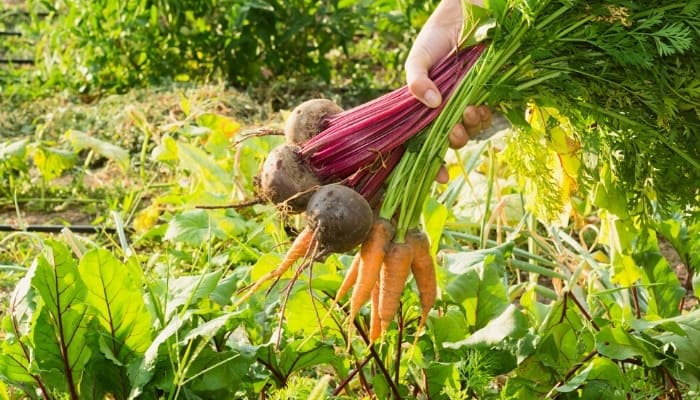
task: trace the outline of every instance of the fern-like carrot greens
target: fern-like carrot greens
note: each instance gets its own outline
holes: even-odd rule
[[[613,164],[609,169],[628,194],[631,209],[646,207],[663,211],[665,206],[682,207],[695,204],[700,193],[700,89],[696,82],[700,72],[700,0],[679,1],[657,0],[633,1],[573,0],[512,1],[491,0],[488,11],[465,1],[465,44],[471,46],[475,40],[482,40],[486,48],[475,65],[469,69],[440,114],[427,130],[407,143],[407,150],[391,176],[381,215],[385,218],[397,217],[397,237],[402,238],[408,229],[418,225],[421,210],[432,185],[434,175],[448,148],[448,134],[467,106],[485,104],[504,113],[516,128],[526,133],[530,127],[524,117],[525,110],[532,104],[556,108],[571,124],[573,132],[594,154],[613,154],[617,156],[597,158],[600,165]],[[599,181],[592,171],[593,182]]]

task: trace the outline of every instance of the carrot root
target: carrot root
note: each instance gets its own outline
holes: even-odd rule
[[[347,271],[344,279],[341,285],[336,294],[335,299],[335,303],[339,302],[341,298],[345,296],[356,282],[357,281],[358,273],[361,262],[361,254],[358,252],[354,258],[350,266]]]
[[[380,271],[387,248],[393,236],[394,229],[390,221],[383,219],[378,219],[374,224],[367,239],[363,243],[360,250],[361,261],[358,270],[357,282],[353,289],[350,303],[351,303],[349,319],[353,321],[360,309],[369,299],[372,291],[379,278]]]
[[[437,284],[435,267],[430,248],[429,240],[426,234],[420,231],[411,231],[407,234],[406,241],[413,248],[414,254],[413,262],[411,268],[418,289],[421,306],[421,317],[417,331],[418,334],[425,325],[429,313],[435,303],[437,295]]]
[[[305,258],[313,246],[312,245],[315,241],[315,236],[316,232],[307,227],[299,233],[299,234],[292,243],[283,260],[279,267],[274,270],[269,272],[261,277],[236,301],[235,306],[238,307],[253,295],[264,283],[271,279],[277,278],[284,274],[294,263],[300,259]]]
[[[379,311],[379,284],[375,284],[375,285],[372,291],[370,322],[370,329],[369,334],[370,342],[376,341],[381,335],[382,331],[381,327],[381,323]]]
[[[385,256],[379,279],[379,315],[381,323],[381,331],[385,332],[397,312],[406,281],[409,275],[414,256],[413,248],[407,243],[392,243],[389,248]]]

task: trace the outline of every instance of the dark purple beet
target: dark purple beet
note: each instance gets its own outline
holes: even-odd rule
[[[339,184],[331,184],[320,187],[309,199],[306,212],[308,219],[308,224],[311,229],[316,231],[316,238],[322,251],[333,252],[345,252],[353,249],[365,240],[372,226],[373,218],[373,212],[368,202],[356,191],[346,186]]]
[[[271,151],[263,165],[260,177],[260,195],[265,199],[283,207],[290,213],[298,213],[305,210],[307,203],[313,192],[320,184],[310,167],[301,157],[296,146],[286,144],[282,144]]]

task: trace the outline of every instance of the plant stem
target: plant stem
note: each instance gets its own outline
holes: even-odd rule
[[[365,357],[361,362],[357,364],[355,368],[349,373],[347,377],[343,379],[332,393],[333,396],[338,396],[354,377],[355,375],[359,373],[362,369],[372,357],[371,353]]]
[[[354,320],[353,323],[358,332],[361,336],[367,345],[371,355],[375,360],[377,366],[384,377],[392,392],[394,398],[398,400],[401,399],[400,393],[397,387],[392,379],[390,374],[383,363],[381,359],[374,346],[370,340],[367,334],[357,320]]]
[[[558,397],[559,393],[557,393],[552,397],[553,394],[557,388],[561,386],[573,377],[573,376],[583,365],[589,361],[598,354],[597,350],[594,350],[585,356],[583,360],[582,360],[571,368],[560,381],[558,381],[555,385],[550,391],[547,396],[547,398],[554,398]]]
[[[579,309],[587,320],[589,321],[596,331],[600,331],[600,327],[594,321],[591,316],[583,306],[578,300],[574,294],[570,292],[566,292],[565,297],[572,299],[575,304]]]
[[[641,317],[641,313],[638,295],[638,291],[636,286],[631,286],[630,289],[632,296],[635,313],[636,318],[640,319]]]
[[[398,316],[397,320],[398,324],[397,343],[394,370],[394,381],[397,386],[399,385],[399,376],[401,357],[401,347],[404,325],[405,322],[403,318],[402,308],[402,304],[403,303],[399,302]]]
[[[495,178],[495,157],[494,152],[491,146],[489,149],[489,173],[487,185],[487,190],[486,197],[484,201],[484,211],[481,222],[480,237],[480,248],[485,248],[487,244],[486,243],[489,237],[489,233],[486,230],[487,222],[489,218],[490,206],[492,199],[493,193],[493,189]]]

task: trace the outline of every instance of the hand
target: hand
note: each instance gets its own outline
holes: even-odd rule
[[[410,51],[405,66],[408,89],[416,98],[427,106],[433,108],[438,107],[443,101],[442,97],[434,82],[428,76],[429,69],[443,57],[452,51],[457,45],[463,22],[461,0],[442,0],[431,15],[419,33]],[[464,110],[462,122],[455,126],[449,136],[450,146],[454,148],[461,148],[467,143],[468,139],[491,125],[491,112],[487,107],[483,106],[476,107],[470,106]],[[446,183],[449,179],[447,171],[443,166],[438,173],[436,180],[441,183]],[[481,5],[481,1],[471,0],[475,3]]]

